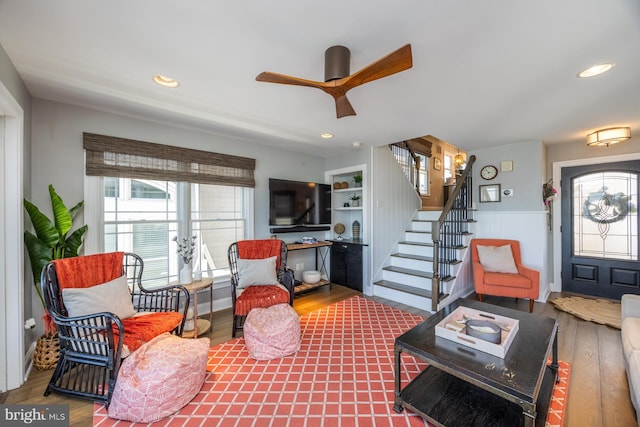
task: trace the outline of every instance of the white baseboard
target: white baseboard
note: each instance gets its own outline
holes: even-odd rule
[[[24,362],[25,370],[24,381],[26,382],[33,368],[34,364],[34,357],[36,345],[36,342],[33,342],[30,346],[26,354],[25,355]]]

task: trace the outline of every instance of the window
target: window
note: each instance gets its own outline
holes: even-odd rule
[[[453,156],[449,153],[445,153],[444,158],[444,181],[447,182],[447,180],[451,179],[455,177],[455,172],[454,167]]]
[[[94,237],[88,236],[84,244],[89,253],[104,251],[129,251],[139,254],[144,260],[143,281],[146,286],[165,285],[176,278],[183,262],[177,253],[177,244],[172,240],[196,236],[196,249],[192,262],[193,269],[200,269],[205,277],[228,276],[227,248],[234,241],[251,238],[253,233],[253,198],[255,159],[84,132],[83,137],[86,181],[84,214],[88,224],[94,224],[99,233]]]
[[[420,167],[418,171],[419,179],[419,184],[418,188],[421,195],[426,196],[430,194],[429,175],[428,177],[429,166],[429,162],[430,158],[420,154],[418,154],[420,161]]]
[[[131,198],[134,199],[136,198],[141,199],[166,199],[169,195],[163,190],[154,186],[153,184],[144,182],[137,180],[131,180]]]
[[[143,283],[147,286],[162,286],[177,278],[181,263],[173,236],[184,237],[195,235],[197,244],[192,265],[194,269],[201,269],[204,277],[220,277],[228,274],[227,249],[232,242],[247,238],[248,209],[246,202],[253,190],[248,188],[219,185],[179,183],[165,181],[104,177],[103,184],[104,251],[129,251],[139,254],[144,260]]]

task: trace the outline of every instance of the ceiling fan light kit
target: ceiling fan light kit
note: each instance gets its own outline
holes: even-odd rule
[[[325,52],[325,82],[308,80],[296,77],[270,72],[262,72],[256,77],[256,81],[293,85],[312,87],[319,89],[332,96],[335,101],[337,118],[356,115],[355,111],[345,95],[350,89],[381,78],[403,71],[412,67],[412,60],[411,45],[408,44],[362,69],[350,75],[350,50],[343,46],[335,46],[328,48]]]

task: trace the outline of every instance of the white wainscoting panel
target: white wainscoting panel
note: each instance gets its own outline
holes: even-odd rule
[[[550,245],[550,235],[547,222],[547,211],[498,211],[486,212],[478,211],[475,216],[477,220],[475,228],[474,238],[498,238],[520,240],[522,260],[523,264],[540,271],[540,290],[538,301],[546,301],[550,292],[550,272],[554,269],[548,262],[548,253]]]

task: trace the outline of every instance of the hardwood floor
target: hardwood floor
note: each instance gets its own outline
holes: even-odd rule
[[[612,427],[625,427],[637,425],[636,416],[630,398],[622,354],[620,330],[580,320],[571,315],[555,309],[553,305],[535,302],[534,313],[559,319],[559,358],[570,363],[572,367],[565,422],[565,426]],[[68,404],[70,408],[70,424],[74,427],[87,427],[92,425],[93,403],[78,399],[62,397],[53,393],[46,398],[42,394],[53,371],[38,371],[34,369],[23,387],[0,395],[0,403]],[[303,315],[360,293],[338,285],[333,285],[331,289],[324,287],[297,297],[294,302],[294,307],[299,314]],[[231,309],[214,313],[214,330],[207,335],[213,345],[227,341],[231,338]],[[486,297],[485,302],[528,311],[528,301],[509,298]],[[428,312],[377,298],[371,299],[426,317]],[[559,295],[553,293],[552,298]]]

